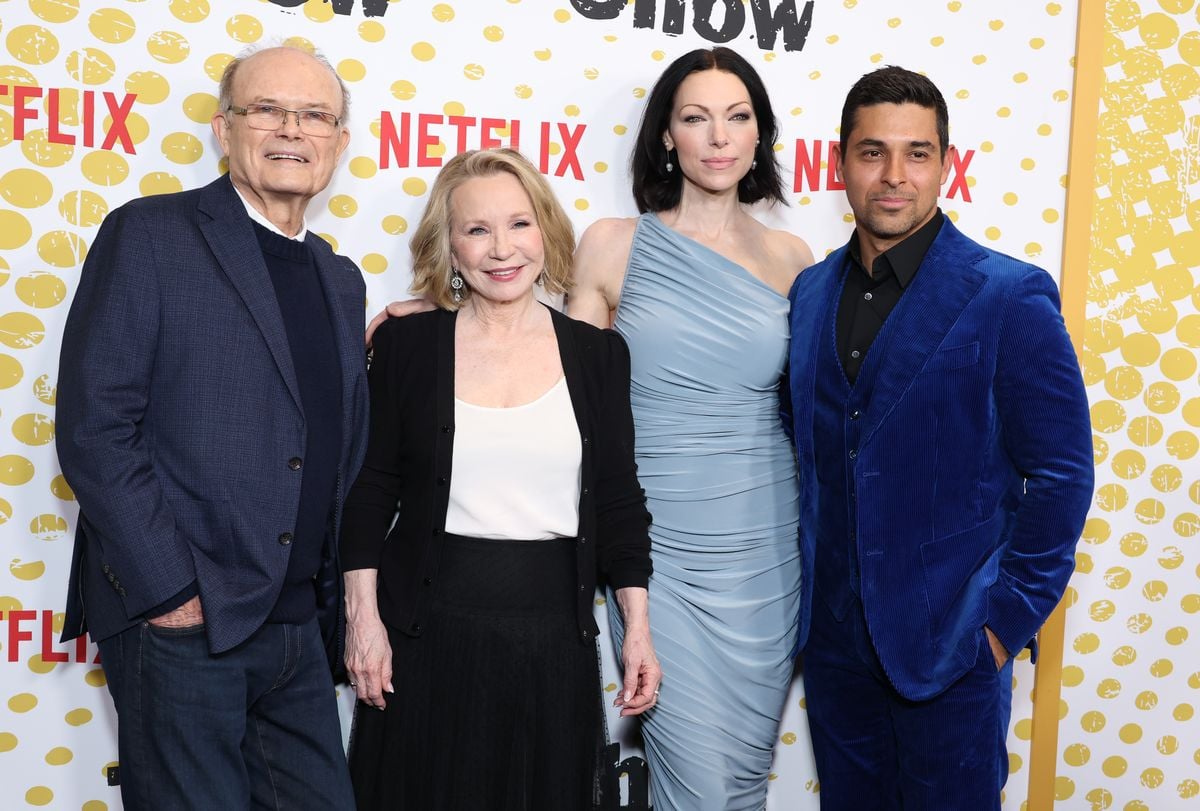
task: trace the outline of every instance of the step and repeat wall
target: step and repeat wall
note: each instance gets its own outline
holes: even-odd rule
[[[352,90],[351,143],[329,188],[310,205],[308,225],[361,266],[369,289],[363,319],[406,293],[410,278],[407,242],[440,164],[458,151],[504,145],[520,148],[547,176],[580,232],[598,217],[634,215],[627,163],[645,96],[663,67],[687,50],[724,43],[747,57],[767,82],[782,129],[776,148],[785,173],[789,205],[755,211],[766,223],[799,233],[819,257],[846,241],[854,224],[829,161],[845,93],[858,75],[894,63],[927,73],[946,94],[958,156],[943,192],[942,207],[961,228],[984,243],[1060,273],[1078,13],[1072,2],[789,0],[9,0],[0,3],[0,558],[0,807],[121,808],[106,771],[116,762],[115,721],[94,643],[58,643],[77,508],[53,451],[59,337],[88,247],[104,214],[131,198],[201,186],[225,169],[209,128],[220,74],[231,57],[251,45],[288,43],[322,50]],[[1065,807],[1172,808],[1197,793],[1200,755],[1186,732],[1199,679],[1187,629],[1199,609],[1195,545],[1200,487],[1187,465],[1197,450],[1196,313],[1197,137],[1198,16],[1192,0],[1109,2],[1095,217],[1084,364],[1093,396],[1101,486],[1072,589],[1056,790]],[[779,733],[769,809],[816,809],[819,798],[798,678]],[[1007,810],[1026,804],[1034,669],[1023,654],[1016,667]],[[639,753],[634,726],[609,716],[622,759]],[[619,679],[605,638],[603,689],[613,695]]]

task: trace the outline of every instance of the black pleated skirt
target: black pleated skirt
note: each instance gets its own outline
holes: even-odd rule
[[[539,541],[499,541],[444,535],[441,565],[421,637],[412,638],[389,629],[396,691],[383,711],[357,704],[350,750],[350,768],[359,811],[590,811],[598,803],[598,768],[603,738],[600,674],[595,644],[582,642],[576,619],[574,539]]]

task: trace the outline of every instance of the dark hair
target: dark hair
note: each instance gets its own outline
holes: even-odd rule
[[[774,148],[779,128],[763,82],[749,62],[728,47],[694,50],[674,60],[660,76],[650,93],[642,117],[631,161],[633,193],[639,212],[670,210],[679,204],[682,191],[682,172],[666,172],[667,153],[661,135],[668,129],[678,88],[687,77],[693,73],[714,69],[732,74],[742,82],[748,92],[759,130],[759,142],[754,157],[758,165],[739,181],[738,196],[741,203],[754,203],[764,199],[785,202],[781,172]]]
[[[937,133],[942,158],[946,155],[949,145],[947,105],[941,93],[933,82],[926,77],[898,66],[887,66],[863,75],[853,86],[846,97],[841,116],[840,143],[843,155],[846,151],[848,139],[855,123],[855,115],[859,108],[887,103],[892,104],[911,103],[935,111]]]

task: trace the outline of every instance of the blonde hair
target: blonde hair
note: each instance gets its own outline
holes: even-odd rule
[[[463,302],[455,302],[451,286],[452,270],[450,238],[451,224],[451,198],[454,191],[468,180],[507,173],[516,178],[531,201],[544,246],[544,267],[542,281],[545,290],[552,294],[565,293],[572,285],[571,273],[575,242],[573,227],[546,180],[525,157],[515,150],[503,148],[465,152],[454,157],[444,166],[435,179],[426,207],[410,242],[413,279],[410,291],[443,309],[457,310]],[[469,288],[463,287],[461,291],[464,301],[470,294]]]

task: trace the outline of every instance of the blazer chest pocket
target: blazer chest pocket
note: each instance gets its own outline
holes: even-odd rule
[[[974,365],[980,361],[980,345],[978,340],[970,343],[942,349],[931,356],[921,373],[941,372],[958,369]]]

